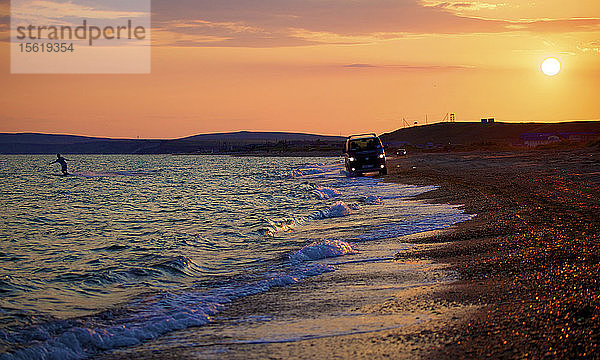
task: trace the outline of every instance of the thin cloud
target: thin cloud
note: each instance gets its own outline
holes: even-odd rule
[[[429,65],[399,64],[389,64],[379,65],[364,63],[357,63],[353,64],[349,64],[343,65],[343,68],[356,69],[380,69],[402,71],[455,71],[472,70],[476,68],[472,66],[458,65],[441,65],[433,64]]]
[[[11,8],[11,16],[21,19],[32,19],[36,20],[40,18],[49,19],[58,19],[56,20],[71,18],[100,19],[114,19],[146,17],[149,13],[142,11],[132,11],[109,9],[100,7],[98,3],[96,6],[84,5],[71,2],[60,2],[48,0],[32,0],[34,1],[21,2]]]
[[[378,66],[370,64],[358,63],[354,63],[356,64],[351,64],[343,65],[343,67],[348,68],[374,68],[378,67]]]
[[[6,24],[0,24],[0,42],[9,42],[10,40],[10,35],[9,26]]]
[[[470,19],[473,20],[452,26],[448,24],[438,24],[430,27],[424,26],[411,27],[399,25],[396,31],[385,32],[381,31],[373,32],[350,32],[346,33],[341,31],[317,31],[304,28],[293,28],[269,29],[229,22],[204,22],[179,24],[166,26],[170,32],[183,34],[189,36],[223,38],[223,43],[218,46],[242,46],[259,47],[282,46],[296,46],[316,44],[341,44],[352,45],[365,44],[417,35],[443,35],[482,33],[498,33],[521,32],[544,33],[579,32],[591,32],[600,31],[600,19],[575,19],[553,20],[519,21],[507,21],[476,19]]]
[[[585,43],[584,43],[577,46],[577,49],[582,52],[587,53],[591,53],[589,52],[595,53],[599,53],[600,55],[600,41],[593,41]]]
[[[482,2],[474,1],[467,2],[463,1],[440,1],[424,0],[422,4],[426,7],[431,7],[444,9],[457,10],[465,10],[474,11],[495,9],[506,6],[508,5],[504,3],[494,4]]]
[[[600,26],[600,19],[592,18],[516,20],[489,19],[476,16],[478,9],[491,9],[503,7],[505,3],[497,3],[477,1],[428,1],[424,3],[419,0],[354,0],[350,6],[347,0],[316,1],[312,0],[285,1],[277,0],[222,0],[217,2],[210,0],[154,0],[153,5],[153,23],[174,32],[181,32],[187,35],[209,36],[224,39],[219,43],[211,42],[208,46],[246,46],[251,47],[298,46],[316,44],[366,44],[414,35],[523,32],[572,32],[597,31]],[[474,13],[468,16],[449,11],[449,8],[467,10]]]
[[[192,29],[197,30],[214,29],[225,30],[238,33],[247,32],[254,32],[256,33],[264,31],[262,29],[248,25],[242,22],[215,22],[199,19],[194,20],[183,20],[185,21],[177,20],[173,21],[167,24],[168,28],[169,27],[180,29]]]
[[[268,30],[239,21],[212,21],[201,19],[191,20],[175,20],[162,23],[154,21],[153,32],[153,45],[168,46],[172,40],[172,46],[205,46],[212,47],[216,46],[233,47],[271,47],[310,45],[319,42],[301,38],[295,31],[288,29],[272,29]]]
[[[305,29],[288,29],[290,35],[295,38],[299,39],[312,44],[344,44],[348,45],[357,44],[364,44],[376,42],[376,41],[388,38],[393,38],[394,36],[378,33],[374,34],[359,34],[355,35],[349,34],[341,34],[333,32],[319,31],[312,31]]]
[[[504,3],[497,4],[493,4],[482,2],[477,2],[473,1],[469,2],[459,1],[461,2],[455,1],[450,2],[448,1],[436,1],[426,0],[422,2],[424,6],[444,9],[457,10],[461,10],[476,11],[483,10],[496,9],[508,5]]]
[[[209,46],[212,44],[222,43],[232,39],[231,38],[222,36],[188,34],[181,32],[172,31],[165,29],[153,29],[152,46],[191,47]]]
[[[4,18],[5,17],[9,17],[10,15],[10,10],[9,3],[4,1],[0,0],[0,17]]]
[[[600,31],[600,19],[596,18],[574,18],[570,19],[544,19],[528,21],[511,22],[510,25],[521,25],[523,30],[534,32],[585,32]]]

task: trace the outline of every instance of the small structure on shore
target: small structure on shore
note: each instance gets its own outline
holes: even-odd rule
[[[520,139],[523,144],[528,147],[532,147],[565,141],[580,143],[594,140],[599,137],[596,133],[588,132],[557,132],[555,133],[524,133],[520,135]]]

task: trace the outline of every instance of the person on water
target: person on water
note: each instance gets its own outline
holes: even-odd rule
[[[61,170],[64,176],[68,175],[67,169],[67,165],[66,161],[71,161],[61,156],[61,154],[57,154],[57,159],[49,164],[59,163],[61,166]]]

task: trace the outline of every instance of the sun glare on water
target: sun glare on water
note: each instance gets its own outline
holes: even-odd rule
[[[543,73],[549,76],[553,76],[558,74],[559,73],[561,68],[561,64],[558,59],[550,57],[552,58],[550,58],[545,59],[542,63],[541,68]]]

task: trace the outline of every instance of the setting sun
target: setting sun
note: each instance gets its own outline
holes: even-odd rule
[[[543,73],[549,76],[553,76],[558,74],[559,73],[561,68],[561,64],[558,59],[554,58],[548,58],[543,61],[541,66]]]

